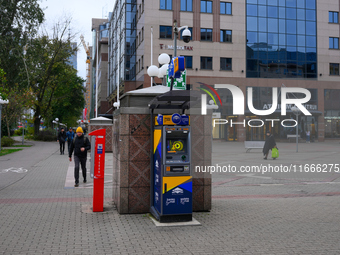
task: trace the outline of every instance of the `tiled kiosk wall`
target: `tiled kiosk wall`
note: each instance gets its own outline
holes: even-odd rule
[[[106,129],[106,137],[105,148],[105,152],[112,152],[113,150],[113,143],[112,145],[113,139],[113,125],[111,124],[89,124],[88,127],[88,133],[89,133],[96,130],[101,129]]]
[[[151,139],[151,127],[149,110],[132,107],[126,108],[123,107],[113,115],[113,199],[117,207],[118,212],[122,214],[127,213],[145,213],[149,212],[150,206],[150,156],[152,147],[150,143]],[[191,115],[192,139],[192,166],[207,166],[211,165],[211,154],[212,150],[211,143],[211,136],[212,132],[211,127],[211,115],[203,116],[198,116]],[[195,173],[193,167],[193,211],[207,211],[211,209],[211,174]]]

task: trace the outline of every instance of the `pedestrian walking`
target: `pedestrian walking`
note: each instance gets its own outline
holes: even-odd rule
[[[306,143],[310,143],[310,132],[308,129],[306,132]]]
[[[89,139],[85,137],[83,131],[81,127],[76,128],[76,135],[71,144],[71,145],[69,153],[69,160],[71,163],[72,159],[72,154],[74,150],[74,160],[75,166],[74,171],[75,183],[75,187],[79,187],[79,162],[80,164],[82,169],[83,181],[85,183],[87,182],[86,175],[86,167],[87,155],[87,151],[90,150],[91,146]]]
[[[75,136],[75,134],[72,129],[71,127],[70,127],[68,132],[66,133],[67,139],[68,148],[68,152],[70,152],[70,148],[71,144],[72,143]]]
[[[58,133],[57,142],[59,142],[60,148],[60,155],[64,154],[65,146],[65,142],[67,138],[66,133],[64,130],[64,128],[61,128],[61,131]]]
[[[272,150],[273,148],[277,148],[275,140],[273,134],[271,134],[269,130],[268,132],[267,130],[265,143],[263,149],[264,159],[267,160],[267,157],[269,153],[269,150]],[[273,159],[275,159],[274,157]]]

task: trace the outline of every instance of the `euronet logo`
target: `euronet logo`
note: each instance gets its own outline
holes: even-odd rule
[[[311,98],[311,94],[309,90],[303,88],[291,87],[281,87],[281,115],[284,116],[286,115],[286,109],[290,106],[295,105],[303,114],[307,116],[311,116],[311,113],[307,110],[303,104],[308,102]],[[245,98],[243,93],[241,89],[234,85],[228,84],[215,84],[213,89],[212,86],[202,83],[200,83],[208,88],[216,95],[220,102],[222,107],[222,102],[220,96],[214,88],[219,89],[227,89],[231,92],[233,100],[233,115],[244,115],[245,111],[244,106]],[[247,90],[247,104],[249,111],[255,115],[262,116],[266,116],[270,115],[276,111],[278,107],[278,88],[273,86],[272,91],[272,104],[270,109],[260,110],[254,108],[253,103],[253,88],[249,87]],[[207,112],[207,95],[202,93],[201,98],[201,114],[206,116]],[[261,127],[264,125],[264,121],[261,119],[250,119],[247,124],[251,127]],[[297,121],[292,119],[285,119],[280,122],[283,127],[294,127],[297,125]],[[306,96],[303,98],[287,98],[287,93],[301,93]],[[213,126],[223,124],[227,124],[229,120],[223,119],[213,119]],[[246,126],[246,121],[245,119],[241,122],[232,122],[232,119],[230,122],[231,127],[236,124]],[[216,101],[213,96],[211,92],[203,88],[200,89],[207,93],[214,101],[215,105],[217,105]],[[265,121],[271,122],[273,127],[275,122],[280,121],[280,119],[265,119]],[[285,125],[286,122],[295,123],[292,125]],[[261,125],[251,125],[255,122]]]

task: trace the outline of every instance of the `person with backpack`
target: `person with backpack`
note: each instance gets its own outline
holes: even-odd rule
[[[66,132],[67,140],[68,148],[68,152],[70,151],[70,147],[72,143],[75,136],[75,134],[72,129],[71,127],[70,127],[68,132]]]
[[[65,142],[67,138],[66,133],[64,130],[64,128],[61,128],[61,130],[58,134],[57,142],[59,142],[60,146],[60,155],[64,154],[65,146]]]
[[[87,155],[87,151],[91,149],[91,145],[89,140],[88,138],[84,136],[83,131],[81,127],[76,128],[76,135],[73,140],[70,147],[69,156],[69,160],[71,163],[72,159],[72,154],[74,150],[74,158],[75,166],[74,171],[75,183],[75,187],[79,187],[79,162],[81,165],[83,178],[83,182],[85,183],[87,182],[86,175],[86,167]]]

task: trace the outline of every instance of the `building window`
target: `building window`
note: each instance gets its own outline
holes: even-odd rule
[[[230,30],[220,30],[220,42],[232,42],[232,31]]]
[[[220,14],[226,14],[231,15],[232,13],[232,3],[228,2],[220,2]]]
[[[339,49],[339,38],[337,37],[330,37],[329,40],[329,48],[332,49]]]
[[[200,62],[200,69],[211,70],[212,70],[212,57],[201,57]]]
[[[184,56],[185,60],[185,67],[188,69],[192,69],[193,68],[192,65],[192,61],[193,57],[191,56]]]
[[[246,77],[251,78],[302,78],[306,79],[310,78],[317,79],[317,39],[316,0],[303,1],[291,0],[247,0],[246,3],[246,44]]]
[[[188,28],[191,33],[190,41],[192,41],[193,32],[193,28],[192,27],[188,27]],[[183,40],[182,33],[183,33],[183,29],[180,33],[180,40]]]
[[[192,0],[181,0],[181,5],[180,9],[181,8],[180,10],[183,11],[188,11],[192,12]]]
[[[330,63],[329,66],[330,71],[330,75],[339,75],[339,63]]]
[[[163,10],[172,10],[172,0],[160,0],[160,9]]]
[[[144,39],[144,27],[142,27],[142,34],[141,43]]]
[[[212,41],[212,29],[209,29],[201,28],[201,41]]]
[[[337,12],[329,11],[329,23],[339,23],[338,17],[339,13]]]
[[[160,26],[160,38],[165,39],[172,39],[172,27],[170,26]]]
[[[212,1],[201,0],[201,12],[204,13],[212,13]]]
[[[141,69],[144,69],[144,56],[141,56]]]
[[[220,58],[220,70],[232,70],[232,58]]]

